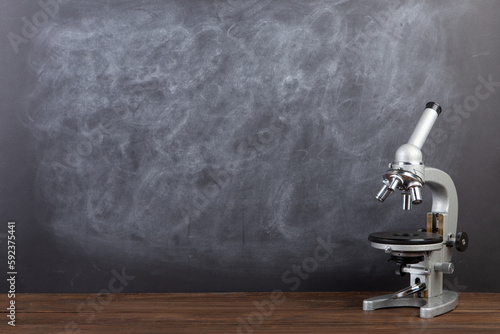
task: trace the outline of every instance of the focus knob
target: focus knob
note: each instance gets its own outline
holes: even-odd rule
[[[468,247],[469,241],[468,234],[465,232],[458,232],[456,236],[455,245],[456,249],[461,252],[464,252]]]

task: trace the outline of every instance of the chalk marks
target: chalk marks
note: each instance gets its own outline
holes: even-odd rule
[[[37,141],[39,201],[51,208],[47,226],[59,237],[88,250],[110,249],[116,254],[150,257],[171,263],[220,268],[246,262],[272,267],[308,248],[304,240],[315,240],[315,234],[336,230],[350,234],[354,199],[352,183],[368,180],[365,164],[374,156],[373,141],[381,142],[402,117],[400,111],[415,108],[430,90],[437,90],[437,84],[422,74],[422,67],[435,72],[443,66],[443,59],[421,50],[421,37],[430,31],[439,31],[439,21],[433,20],[428,5],[413,1],[393,7],[360,7],[345,3],[252,1],[182,2],[101,3],[89,1],[67,4],[71,18],[57,17],[33,39],[29,63],[38,80],[25,94],[29,104],[20,120],[31,129]],[[442,79],[453,86],[452,73]],[[436,36],[427,47],[439,43]]]

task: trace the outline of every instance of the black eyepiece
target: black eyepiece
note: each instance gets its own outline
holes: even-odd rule
[[[440,105],[434,102],[429,102],[426,104],[426,108],[430,108],[436,111],[438,115],[439,116],[442,111],[442,109]]]

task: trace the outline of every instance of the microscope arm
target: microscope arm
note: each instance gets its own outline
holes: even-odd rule
[[[443,231],[443,240],[455,243],[457,231],[458,209],[458,198],[456,189],[454,183],[448,174],[438,169],[430,167],[425,167],[425,185],[431,189],[432,195],[432,214],[439,213],[444,215],[443,226],[441,227]],[[447,247],[444,261],[451,261],[453,247]]]

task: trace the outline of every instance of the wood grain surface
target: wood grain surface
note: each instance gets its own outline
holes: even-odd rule
[[[221,333],[225,334],[236,333],[476,333],[481,332],[500,333],[500,294],[486,293],[459,293],[459,306],[450,313],[431,319],[420,319],[416,308],[403,308],[362,311],[362,300],[382,293],[378,292],[301,292],[287,293],[275,292],[271,293],[197,293],[101,294],[16,294],[16,327],[9,326],[6,307],[9,300],[5,294],[0,297],[3,315],[0,325],[0,333]]]

